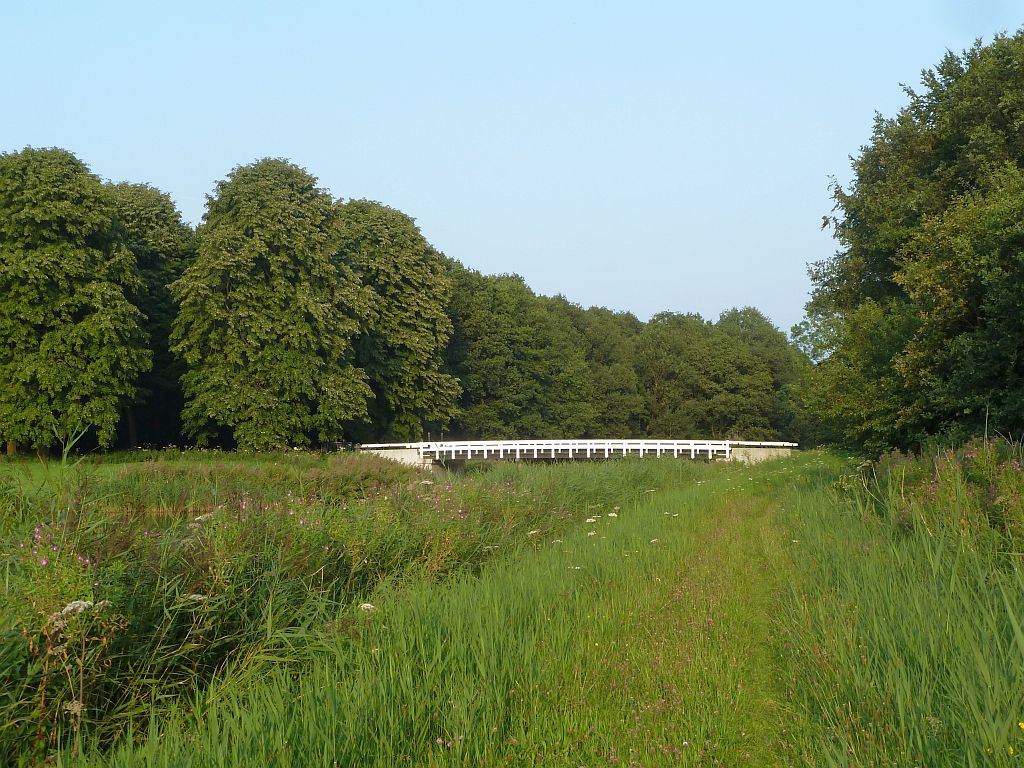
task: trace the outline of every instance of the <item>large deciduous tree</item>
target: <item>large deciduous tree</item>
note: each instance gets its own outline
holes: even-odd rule
[[[455,414],[461,389],[456,378],[442,371],[442,355],[453,329],[446,310],[451,299],[451,281],[444,268],[443,257],[427,242],[411,218],[397,210],[372,201],[354,200],[337,204],[338,260],[342,269],[351,268],[371,297],[364,327],[355,341],[356,365],[365,372],[375,395],[369,406],[369,422],[352,427],[358,436],[409,441],[422,438],[425,427],[445,428]]]
[[[648,434],[659,437],[712,437],[722,439],[754,439],[774,437],[770,416],[775,399],[771,370],[767,362],[752,351],[742,340],[695,315],[682,315],[668,312],[658,314],[649,321],[638,339],[635,357],[638,377],[647,398]]]
[[[457,433],[469,437],[509,438],[528,437],[580,437],[591,432],[595,416],[593,383],[588,370],[583,341],[571,325],[560,321],[545,299],[536,296],[519,276],[487,276],[452,264],[455,288],[451,309],[454,332],[448,352],[448,366],[463,382],[462,410],[454,428]]]
[[[193,230],[182,221],[181,215],[168,195],[149,185],[124,183],[110,186],[120,233],[125,243],[135,256],[141,280],[139,288],[131,298],[144,315],[143,327],[149,337],[153,358],[153,368],[140,377],[136,402],[125,412],[125,441],[132,446],[142,443],[166,444],[176,442],[180,429],[180,413],[183,406],[180,378],[185,369],[169,350],[169,336],[177,308],[168,286],[179,277],[194,257],[195,239]]]
[[[7,439],[42,447],[70,440],[92,430],[101,446],[111,443],[122,407],[134,398],[139,375],[150,367],[141,313],[127,298],[140,289],[134,254],[121,242],[109,192],[78,158],[61,149],[29,149],[0,156],[0,382],[0,433]]]
[[[573,330],[574,343],[585,356],[592,393],[592,421],[586,436],[602,438],[624,438],[644,435],[646,423],[645,403],[634,364],[634,352],[637,339],[644,326],[633,314],[614,311],[601,307],[582,308],[560,296],[549,301],[549,306],[559,322]]]
[[[1019,433],[1024,426],[1024,334],[1019,319],[1024,313],[1024,265],[1020,218],[1024,205],[1024,76],[1024,32],[998,37],[988,46],[977,44],[961,55],[948,54],[936,68],[923,73],[921,91],[907,89],[909,102],[894,119],[877,118],[871,141],[853,161],[854,181],[847,189],[835,187],[837,214],[833,222],[840,249],[833,257],[811,268],[815,287],[808,314],[826,348],[816,374],[817,400],[836,421],[846,438],[874,450],[911,446],[931,432],[950,430],[963,433],[982,429],[988,414],[993,428]]]
[[[771,401],[762,404],[772,434],[781,438],[803,442],[812,436],[812,425],[807,423],[800,398],[800,389],[810,371],[811,365],[810,359],[802,352],[766,317],[752,306],[739,309],[735,308],[722,313],[714,327],[733,337],[747,348],[757,360],[765,364],[771,375]]]
[[[183,428],[201,444],[216,438],[230,438],[242,449],[265,450],[342,438],[343,424],[364,414],[371,393],[364,374],[353,366],[352,342],[367,311],[367,294],[349,268],[332,258],[337,248],[334,201],[305,170],[281,159],[266,159],[234,169],[216,188],[198,232],[197,258],[170,288],[181,308],[173,326],[172,349],[187,366],[182,381],[187,402],[183,414]]]

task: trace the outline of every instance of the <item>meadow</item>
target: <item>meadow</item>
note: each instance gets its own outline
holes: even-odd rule
[[[0,761],[10,765],[161,766],[793,765],[808,766],[1011,765],[1024,747],[1024,581],[1019,556],[1024,507],[1020,446],[981,442],[858,466],[835,454],[814,451],[756,466],[651,459],[545,465],[489,464],[462,474],[426,474],[362,455],[173,453],[117,454],[75,463],[8,462],[0,468]]]

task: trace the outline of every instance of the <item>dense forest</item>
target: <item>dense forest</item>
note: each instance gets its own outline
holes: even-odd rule
[[[183,444],[260,450],[338,441],[411,440],[440,435],[495,438],[652,436],[761,438],[801,436],[794,393],[811,362],[758,311],[750,308],[727,311],[714,323],[695,315],[660,314],[645,323],[630,314],[579,306],[562,297],[539,297],[516,275],[487,276],[466,268],[435,250],[407,214],[373,201],[334,199],[306,170],[279,158],[237,167],[214,189],[199,227],[187,226],[168,195],[148,185],[103,183],[82,161],[63,149],[28,149],[0,156],[0,372],[5,384],[0,400],[0,432],[11,449],[74,443],[123,446]]]
[[[811,266],[813,294],[792,341],[755,308],[731,309],[712,322],[694,314],[660,313],[645,323],[630,314],[537,295],[516,275],[483,275],[448,258],[427,242],[410,216],[378,202],[332,197],[309,172],[281,158],[235,167],[214,189],[198,227],[187,225],[168,195],[147,184],[107,184],[65,149],[29,149],[0,155],[0,429],[9,449],[74,444],[109,446],[188,444],[257,450],[341,441],[414,440],[426,437],[706,437],[840,443],[872,452],[914,447],[936,433],[961,438],[986,431],[1021,435],[1024,423],[1024,36],[1020,32],[942,59],[893,119],[877,116],[870,141],[853,159],[853,182],[833,187],[835,209],[826,219],[840,246],[835,255]]]

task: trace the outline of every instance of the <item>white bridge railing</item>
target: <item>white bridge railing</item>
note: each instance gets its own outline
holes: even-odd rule
[[[644,440],[506,440],[363,444],[361,449],[384,455],[388,452],[404,452],[407,456],[415,450],[421,462],[475,460],[546,459],[601,459],[625,456],[668,456],[689,458],[730,459],[735,449],[766,449],[785,450],[797,447],[797,443],[783,442],[689,440]]]

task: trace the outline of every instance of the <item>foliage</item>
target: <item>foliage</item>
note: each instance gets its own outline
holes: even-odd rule
[[[751,306],[740,309],[734,308],[722,313],[715,325],[717,329],[734,337],[750,350],[757,360],[766,365],[771,375],[772,401],[764,405],[772,433],[787,440],[804,442],[806,437],[811,437],[812,426],[808,422],[802,408],[799,391],[811,369],[810,359],[759,311]]]
[[[117,439],[122,446],[177,444],[185,437],[199,445],[263,451],[343,441],[416,440],[444,432],[465,437],[630,437],[647,435],[812,438],[818,433],[806,414],[817,393],[805,384],[807,361],[762,314],[751,308],[726,312],[716,324],[675,320],[667,313],[645,324],[632,315],[537,295],[516,275],[485,276],[448,259],[427,242],[410,216],[370,200],[336,201],[304,170],[282,159],[267,159],[236,168],[218,184],[198,231],[187,226],[168,195],[145,184],[100,184],[77,159],[59,149],[5,155],[7,232],[2,270],[10,390],[0,408],[0,431],[13,453],[16,441],[44,447],[57,440],[86,449]],[[73,208],[49,216],[71,198]],[[71,223],[55,242],[53,230]],[[801,344],[815,337],[809,324]]]
[[[727,333],[697,316],[663,313],[653,317],[642,332],[636,346],[636,363],[642,389],[647,395],[648,435],[665,437],[687,434],[699,434],[717,438],[752,439],[771,436],[770,409],[773,403],[772,372],[763,358],[758,356],[734,333]]]
[[[29,149],[0,156],[0,378],[5,383],[0,398],[0,433],[8,439],[44,448],[58,441],[65,443],[91,429],[102,446],[111,443],[122,407],[135,397],[138,377],[151,366],[140,312],[128,300],[140,286],[135,257],[119,238],[110,194],[81,161],[62,149]]]
[[[491,438],[538,437],[577,437],[589,433],[595,417],[593,387],[581,341],[572,326],[557,321],[545,300],[536,296],[518,276],[486,276],[453,264],[454,292],[451,309],[454,330],[447,363],[462,382],[463,396],[460,415],[454,428],[458,435],[485,435]]]
[[[172,335],[172,348],[188,368],[181,379],[187,400],[182,416],[184,429],[202,445],[218,437],[223,429],[241,449],[264,450],[342,438],[342,424],[364,413],[369,392],[365,374],[353,366],[352,340],[367,309],[367,295],[347,267],[332,260],[335,242],[333,201],[307,172],[283,160],[267,159],[236,169],[218,185],[198,233],[197,258],[170,288],[180,307]]]
[[[962,422],[980,432],[986,415],[993,429],[1015,429],[1024,423],[1024,367],[1018,359],[1024,331],[1024,173],[1017,166],[996,171],[990,179],[992,187],[984,192],[965,195],[939,216],[926,221],[903,250],[904,261],[894,277],[918,311],[918,325],[893,366],[903,381],[916,383],[908,396],[907,419],[934,432]]]
[[[853,443],[877,454],[894,444],[910,444],[924,436],[919,432],[913,431],[903,418],[904,384],[891,366],[916,322],[904,303],[889,299],[884,302],[867,300],[835,325],[835,351],[815,369],[805,396],[810,409],[821,421],[834,426],[841,441]]]
[[[354,200],[337,206],[338,260],[357,275],[371,296],[365,327],[355,341],[355,365],[365,373],[375,396],[370,406],[369,423],[361,432],[381,440],[412,441],[422,439],[424,423],[445,427],[452,418],[460,391],[457,379],[441,371],[443,352],[451,334],[451,322],[446,313],[452,287],[440,256],[420,233],[413,220],[401,212],[372,201]]]
[[[893,119],[876,118],[872,140],[853,161],[854,181],[848,189],[834,187],[838,215],[833,222],[841,250],[810,270],[816,287],[810,305],[811,333],[826,350],[819,365],[817,402],[836,404],[830,411],[847,439],[876,451],[918,444],[925,434],[948,430],[969,434],[981,432],[987,418],[992,428],[1010,433],[1024,426],[1020,349],[1022,334],[1020,213],[1024,204],[1020,167],[1024,164],[1024,79],[1024,31],[1010,37],[999,35],[988,45],[977,44],[959,56],[949,52],[936,68],[922,73],[922,91],[907,90],[909,102]],[[880,343],[872,350],[860,345],[872,328],[880,331]]]
[[[614,312],[602,307],[582,308],[561,297],[556,297],[547,304],[560,323],[572,324],[578,336],[580,348],[584,351],[593,393],[594,419],[586,435],[599,438],[624,438],[642,435],[645,421],[644,399],[640,389],[640,382],[635,368],[634,347],[643,325],[633,314]]]
[[[153,356],[153,368],[140,378],[137,388],[137,400],[126,413],[127,443],[132,446],[142,443],[169,444],[178,440],[183,399],[179,379],[183,372],[180,362],[169,351],[169,338],[177,307],[167,286],[179,278],[194,256],[194,231],[181,220],[181,215],[168,195],[148,185],[123,183],[108,187],[114,201],[117,222],[123,242],[134,254],[142,283],[132,299],[144,316],[143,324]]]
[[[815,434],[805,415],[803,387],[811,362],[755,308],[729,310],[713,325],[696,316],[662,313],[643,324],[631,315],[600,308],[583,309],[561,297],[538,297],[516,276],[488,277],[453,265],[456,288],[452,308],[454,330],[447,363],[463,382],[462,410],[455,431],[468,436],[509,437],[705,436],[736,439],[800,438]]]

